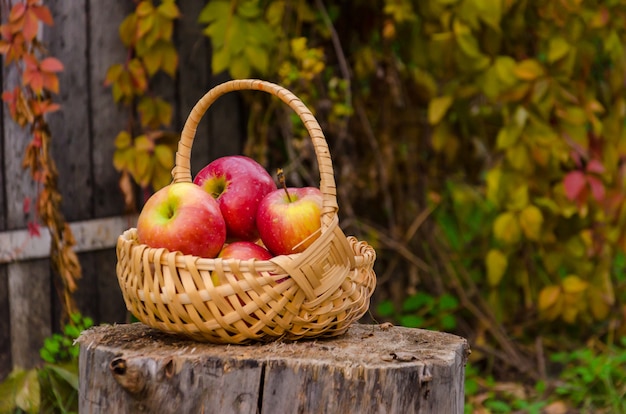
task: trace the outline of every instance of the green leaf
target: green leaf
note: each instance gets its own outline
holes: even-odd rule
[[[439,310],[443,311],[456,310],[459,305],[459,301],[453,296],[449,294],[443,294],[439,299],[439,304],[438,306]]]
[[[456,328],[457,324],[456,319],[453,315],[447,314],[446,314],[441,317],[440,324],[441,322],[441,327],[445,330],[451,330],[455,328]]]
[[[377,312],[380,316],[387,317],[392,316],[395,312],[394,306],[392,301],[388,300],[385,300],[380,302],[377,306]]]
[[[230,67],[230,73],[234,79],[242,79],[249,78],[251,69],[249,61],[243,56],[236,56],[232,61]]]
[[[78,335],[79,337],[81,331],[77,326],[73,325],[66,325],[64,329],[64,334],[74,339],[78,338]]]
[[[215,75],[221,73],[229,68],[231,61],[231,55],[229,50],[225,48],[221,48],[213,51],[212,59],[212,71]]]
[[[258,18],[261,14],[261,10],[258,5],[258,0],[245,0],[240,2],[238,6],[236,11],[238,15],[244,18],[249,19],[254,19]]]
[[[409,297],[403,302],[402,307],[402,312],[412,312],[424,309],[425,308],[432,308],[434,302],[434,298],[430,295],[423,292],[419,292]]]
[[[231,6],[231,2],[228,0],[213,0],[207,2],[205,6],[201,11],[198,17],[198,23],[210,23],[216,20],[220,19],[225,20],[230,14]]]
[[[422,327],[424,324],[424,318],[416,315],[404,315],[399,318],[399,322],[402,326],[411,328],[415,328]]]
[[[77,373],[72,365],[65,365],[56,364],[52,365],[47,365],[45,368],[53,372],[62,379],[73,388],[78,392],[79,386],[79,381]]]
[[[449,95],[445,95],[433,99],[429,102],[428,109],[428,120],[431,125],[438,124],[444,117],[451,106],[453,102],[453,97]]]
[[[228,48],[232,56],[236,56],[243,52],[247,42],[247,37],[248,25],[245,20],[237,16],[234,16],[229,23],[230,23],[227,27],[224,42],[224,46]]]
[[[249,46],[245,46],[245,55],[248,60],[253,68],[257,70],[261,75],[267,74],[269,67],[269,57],[267,51],[259,47]]]
[[[39,413],[40,403],[40,388],[36,369],[32,369],[28,371],[20,369],[15,369],[0,385],[0,412],[5,413],[11,413],[15,412],[19,409],[28,413]]]

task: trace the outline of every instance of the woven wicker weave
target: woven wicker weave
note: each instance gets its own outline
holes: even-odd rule
[[[338,223],[336,191],[331,158],[325,138],[319,124],[305,105],[291,92],[280,86],[260,80],[235,80],[218,85],[203,96],[192,110],[183,128],[173,171],[173,182],[191,182],[190,156],[197,125],[208,108],[221,96],[231,91],[246,90],[264,91],[278,97],[299,115],[313,141],[320,173],[320,189],[323,195],[321,236],[302,253],[278,256],[267,261],[201,258],[139,244],[135,227],[127,230],[119,237],[117,245],[117,275],[127,308],[143,323],[167,332],[181,334],[200,341],[237,344],[253,341],[292,340],[340,335],[367,311],[375,285],[374,263],[376,251],[366,243],[344,235]],[[212,283],[211,275],[224,282],[217,286]]]

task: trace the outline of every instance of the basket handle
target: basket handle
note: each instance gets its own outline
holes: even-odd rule
[[[311,112],[301,100],[290,91],[278,85],[266,81],[253,79],[243,79],[241,80],[233,80],[217,85],[207,92],[193,107],[184,125],[176,154],[175,165],[172,171],[173,183],[180,182],[192,182],[190,163],[191,150],[198,125],[202,117],[209,107],[220,97],[228,92],[244,90],[254,90],[263,91],[276,96],[296,112],[306,128],[312,140],[320,172],[320,190],[323,196],[322,201],[321,224],[323,231],[331,226],[338,209],[336,194],[336,187],[331,157],[325,137],[319,124]]]

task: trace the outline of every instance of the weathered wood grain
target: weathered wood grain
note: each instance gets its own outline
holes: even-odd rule
[[[4,188],[6,198],[5,202],[6,210],[4,215],[6,220],[6,229],[10,230],[22,228],[26,228],[29,217],[25,215],[23,207],[25,198],[35,199],[36,193],[36,186],[29,175],[22,167],[22,162],[26,147],[31,138],[28,130],[20,127],[11,118],[9,113],[5,110],[2,115],[3,128],[4,156],[3,160],[5,181]],[[20,83],[19,72],[12,66],[2,68],[4,90],[11,90]]]
[[[396,413],[400,414],[423,413],[454,414],[463,412],[464,390],[464,367],[469,351],[467,341],[457,336],[425,330],[396,327],[384,328],[378,325],[353,325],[345,336],[326,340],[232,346],[203,344],[168,335],[139,324],[96,327],[84,332],[78,340],[81,348],[79,365],[81,380],[79,395],[80,413],[111,412],[121,413],[140,412],[176,413],[182,412],[249,413]]]
[[[31,368],[40,363],[39,350],[43,345],[44,338],[51,334],[51,301],[50,264],[48,259],[40,259],[31,261],[8,264],[8,288],[11,300],[9,305],[10,313],[10,328],[12,363],[14,367]]]
[[[211,75],[209,39],[202,34],[202,28],[197,21],[197,17],[204,6],[203,2],[192,0],[180,0],[178,4],[182,14],[181,18],[176,23],[176,42],[179,47],[179,66],[177,82],[179,101],[176,114],[177,122],[177,127],[180,132],[191,110],[196,103],[209,89],[209,82]],[[210,150],[209,127],[209,116],[205,116],[198,125],[193,147],[191,162],[191,169],[194,176],[198,171],[212,160]]]
[[[55,24],[49,27],[45,26],[43,36],[51,55],[65,63],[63,72],[59,72],[60,92],[55,101],[61,105],[61,109],[48,117],[52,138],[52,155],[57,165],[59,176],[59,188],[62,198],[62,212],[68,221],[82,220],[91,216],[91,206],[92,194],[90,165],[92,149],[89,134],[88,114],[89,110],[89,100],[87,70],[87,26],[85,10],[85,0],[66,1],[60,0],[50,0],[45,3],[50,8]]]
[[[209,108],[210,124],[209,138],[210,140],[210,155],[212,159],[227,155],[241,154],[243,150],[243,144],[245,140],[245,130],[246,122],[243,116],[242,100],[238,93],[230,93],[223,96],[213,105]],[[211,88],[230,79],[226,73],[221,73],[211,77],[209,88]]]
[[[12,369],[11,346],[10,328],[10,324],[9,293],[7,265],[0,265],[0,381],[8,375]]]
[[[123,212],[124,206],[122,194],[118,186],[119,174],[113,167],[114,140],[118,133],[126,127],[128,114],[113,101],[111,89],[104,84],[108,68],[114,64],[125,62],[127,53],[119,37],[118,26],[134,7],[133,2],[116,0],[116,1],[89,0],[87,4],[89,37],[89,65],[88,69],[89,77],[90,105],[89,120],[92,149],[91,157],[92,162],[93,192],[94,218],[115,216]]]

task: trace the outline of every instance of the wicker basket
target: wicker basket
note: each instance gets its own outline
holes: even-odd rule
[[[375,285],[374,263],[376,251],[366,243],[344,235],[338,224],[336,190],[331,159],[326,141],[319,124],[305,105],[291,92],[280,86],[260,80],[235,80],[218,85],[205,94],[192,110],[183,128],[173,171],[173,182],[191,182],[190,155],[197,125],[208,108],[221,96],[231,91],[246,90],[259,90],[275,95],[292,108],[302,120],[313,142],[320,171],[320,189],[323,195],[321,236],[302,253],[278,256],[268,260],[207,259],[139,244],[135,227],[127,230],[119,237],[117,245],[117,275],[127,309],[143,323],[166,332],[181,334],[200,341],[236,344],[254,341],[291,340],[342,335],[353,322],[366,313]],[[215,273],[222,284],[215,287],[210,276]]]

